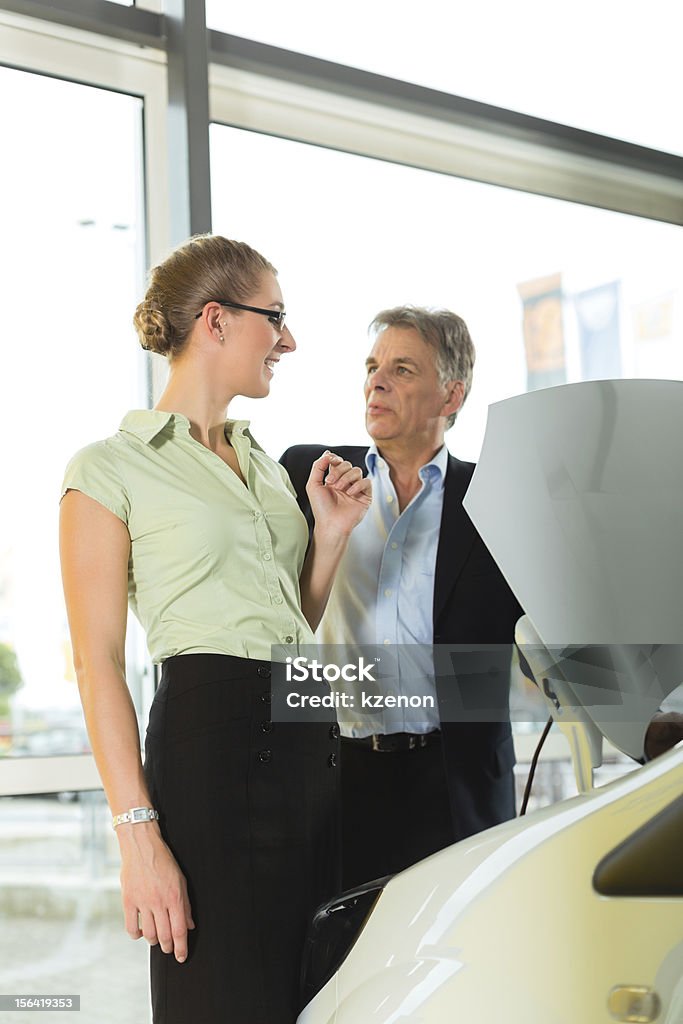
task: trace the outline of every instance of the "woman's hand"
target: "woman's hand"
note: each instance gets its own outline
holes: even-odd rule
[[[306,489],[315,519],[315,526],[300,579],[302,610],[312,630],[316,631],[328,600],[335,574],[353,529],[363,518],[372,501],[371,480],[363,478],[361,470],[327,450],[313,463]]]
[[[306,489],[316,523],[316,530],[333,531],[339,534],[348,536],[356,525],[361,521],[371,503],[372,497],[372,486],[369,478],[364,478],[361,469],[331,452],[327,451],[313,463]]]
[[[180,964],[186,960],[188,951],[187,931],[195,927],[192,917],[185,879],[172,854],[159,834],[158,826],[151,824],[129,824],[118,826],[122,858],[121,881],[126,930],[132,939],[143,937],[152,945],[159,944],[164,953],[173,953]]]

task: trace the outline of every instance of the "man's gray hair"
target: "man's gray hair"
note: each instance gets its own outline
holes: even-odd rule
[[[474,346],[465,321],[456,314],[446,309],[431,309],[408,305],[380,311],[370,324],[370,330],[377,334],[389,327],[413,328],[436,353],[436,369],[441,384],[454,380],[462,381],[464,388],[463,405],[471,388],[474,364],[476,355]],[[448,417],[446,430],[454,424],[457,413]]]

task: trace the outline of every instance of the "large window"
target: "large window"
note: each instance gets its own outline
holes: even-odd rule
[[[60,485],[66,463],[79,447],[114,432],[127,408],[147,405],[147,367],[131,327],[131,313],[141,288],[145,254],[142,139],[143,102],[138,97],[0,67],[1,130],[8,159],[2,161],[0,203],[4,242],[0,259],[4,298],[0,415],[4,496],[0,506],[0,755],[0,768],[32,768],[35,790],[48,790],[55,780],[54,755],[84,754],[89,749],[76,685],[60,579],[57,532]],[[50,795],[0,796],[0,990],[7,993],[79,994],[83,1022],[149,1021],[146,951],[141,944],[133,946],[123,930],[118,885],[119,857],[102,792],[72,790]],[[127,644],[128,680],[142,715],[144,680],[149,677],[140,630],[130,621]],[[87,757],[68,773],[78,787],[93,784]],[[16,1024],[34,1017],[18,1010]],[[27,793],[26,772],[19,788]],[[0,793],[9,792],[3,775]]]
[[[405,303],[453,308],[466,319],[478,351],[473,390],[447,441],[458,457],[476,460],[483,438],[488,404],[537,386],[600,377],[637,376],[683,378],[683,293],[677,268],[683,263],[683,237],[678,227],[458,179],[217,125],[211,131],[214,230],[244,239],[259,248],[277,266],[298,351],[282,360],[268,401],[236,400],[234,410],[253,419],[253,431],[268,451],[277,456],[288,445],[301,442],[362,443],[364,439],[362,388],[370,319],[382,308]]]
[[[265,0],[257,5],[227,5],[221,0],[206,0],[208,24],[223,31],[355,67],[654,148],[683,154],[683,126],[679,113],[680,81],[679,41],[683,32],[683,8],[674,0],[652,0],[646,7],[609,0],[576,0],[571,4],[549,4],[543,0],[494,1],[466,4],[445,4],[440,0],[424,0],[418,5],[405,0],[351,0],[331,10],[312,0],[298,0],[294,5]]]
[[[0,70],[0,104],[5,152],[15,158],[3,160],[1,202],[4,231],[0,267],[4,296],[3,366],[0,376],[0,435],[3,439],[3,501],[0,505],[0,673],[0,722],[3,752],[12,755],[74,754],[88,749],[75,681],[59,571],[57,535],[57,506],[64,466],[74,452],[89,442],[114,433],[125,410],[147,404],[145,364],[131,328],[131,315],[139,290],[144,265],[141,149],[142,103],[136,98],[4,68]],[[135,692],[142,670],[134,627],[130,628],[129,675]]]

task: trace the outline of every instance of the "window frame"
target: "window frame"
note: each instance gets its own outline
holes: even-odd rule
[[[166,119],[167,95],[164,53],[147,49],[140,55],[133,44],[72,30],[55,23],[47,24],[5,14],[0,9],[0,65],[19,70],[138,97],[143,100],[143,164],[146,235],[145,246],[145,261],[148,265],[163,257],[169,246],[169,196],[166,153]],[[102,789],[92,755],[84,755],[5,757],[0,760],[0,796]],[[152,667],[148,660],[146,678],[152,679]],[[152,696],[147,692],[144,696],[149,702]]]

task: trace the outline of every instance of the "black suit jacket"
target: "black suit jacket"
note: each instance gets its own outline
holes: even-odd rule
[[[433,618],[435,644],[513,644],[515,623],[523,612],[462,505],[475,466],[449,455],[444,488],[444,499],[435,571]],[[500,721],[442,722],[445,762],[456,838],[460,839],[513,817],[515,813],[513,768],[515,760],[510,724],[505,714]],[[288,471],[302,509],[312,530],[313,518],[305,490],[312,462],[326,450],[322,445],[298,445],[286,450],[280,461]],[[329,446],[331,450],[365,471],[366,446]],[[507,691],[507,675],[502,684]]]

